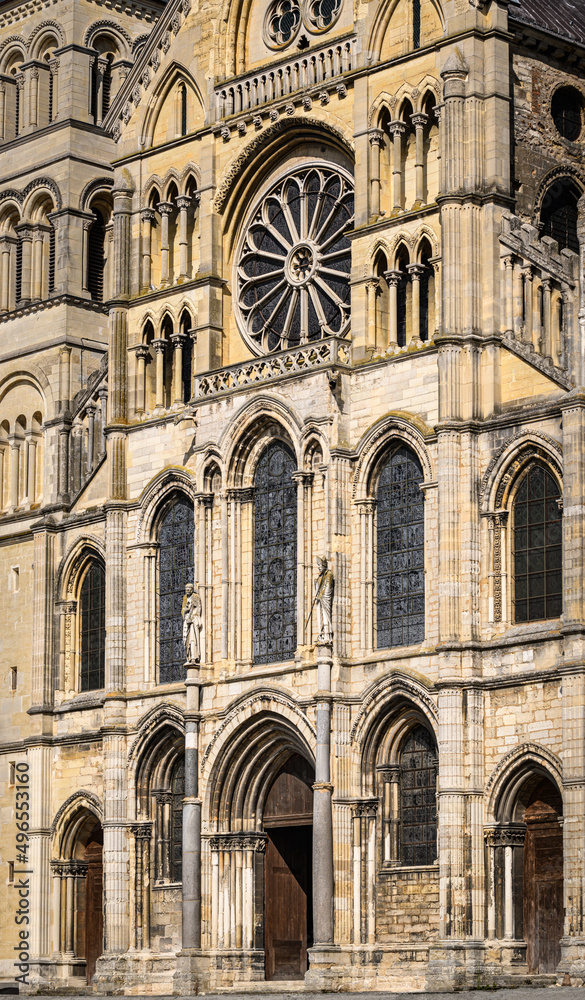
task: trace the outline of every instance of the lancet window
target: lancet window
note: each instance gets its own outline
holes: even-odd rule
[[[85,575],[80,592],[80,691],[86,691],[104,688],[105,680],[105,573],[102,565],[96,561],[92,561]]]
[[[421,642],[424,638],[425,616],[424,599],[424,498],[420,485],[423,480],[423,472],[418,458],[408,447],[401,445],[391,455],[382,468],[378,482],[376,498],[376,624],[378,649]]]
[[[277,662],[292,659],[296,646],[296,585],[297,490],[291,474],[296,470],[296,461],[288,446],[281,441],[273,441],[264,451],[258,463],[254,481],[254,558],[253,607],[253,657],[256,664]]]
[[[420,725],[411,731],[405,740],[400,753],[400,860],[404,866],[431,865],[437,858],[437,819],[436,796],[437,755],[434,739],[426,728]]]
[[[194,581],[194,506],[186,497],[178,496],[165,513],[161,521],[159,531],[159,575],[158,586],[159,612],[158,616],[159,638],[159,682],[166,683],[182,680],[184,675],[185,650],[182,635],[182,624],[181,609],[186,583]]]
[[[528,470],[521,482],[516,494],[513,507],[514,580],[514,615],[516,623],[558,617],[562,610],[562,516],[560,508],[560,489],[552,476],[542,465],[533,465]]]

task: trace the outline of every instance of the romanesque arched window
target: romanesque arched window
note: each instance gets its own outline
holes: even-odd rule
[[[292,659],[296,646],[296,556],[297,506],[296,487],[291,475],[296,469],[296,461],[290,449],[281,441],[273,441],[264,451],[258,463],[255,476],[254,523],[253,643],[254,663],[268,663]]]
[[[437,856],[437,819],[436,796],[437,754],[433,737],[424,726],[418,725],[407,737],[401,749],[399,766],[400,772],[400,861],[407,866],[426,865],[434,863]]]
[[[562,531],[559,486],[553,477],[543,466],[535,464],[529,467],[517,490],[513,506],[514,605],[515,622],[524,622],[558,617],[562,610]]]
[[[423,495],[420,485],[424,478],[419,460],[411,449],[401,444],[390,456],[383,466],[379,477],[376,498],[377,534],[376,538],[377,636],[377,648],[406,645],[421,642],[424,638],[424,514]]]
[[[182,624],[181,609],[186,583],[194,581],[194,515],[193,504],[186,497],[178,496],[164,514],[159,528],[159,586],[158,590],[159,606],[158,622],[159,626],[159,683],[165,683],[182,680],[184,675],[185,651],[182,636]]]
[[[105,680],[105,573],[102,565],[94,560],[90,564],[86,572],[80,591],[80,691],[86,691],[104,688]]]
[[[97,209],[93,209],[94,220],[90,227],[88,237],[88,276],[87,283],[91,298],[95,301],[102,302],[104,297],[105,236],[105,223],[102,213]]]
[[[540,216],[542,234],[550,237],[557,241],[560,249],[567,248],[576,253],[580,252],[577,233],[578,211],[578,202],[581,193],[570,177],[562,177],[555,181],[548,189],[543,199]]]

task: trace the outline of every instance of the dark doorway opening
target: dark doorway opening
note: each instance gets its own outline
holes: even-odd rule
[[[92,833],[84,854],[84,860],[88,862],[85,886],[85,944],[86,974],[88,985],[95,972],[97,959],[103,952],[103,864],[102,860],[103,846],[103,837],[101,828],[97,827]]]
[[[268,793],[263,812],[264,827],[268,835],[265,876],[265,928],[266,980],[298,980],[303,978],[307,968],[307,950],[312,944],[312,808],[314,772],[310,764],[298,754],[292,754],[279,772]]]
[[[523,874],[524,888],[523,899],[524,935],[527,945],[527,961],[529,972],[542,973],[555,971],[561,957],[560,942],[563,932],[564,909],[563,904],[563,846],[561,818],[562,812],[562,801],[559,793],[552,783],[545,779],[534,789],[524,815],[526,826]]]

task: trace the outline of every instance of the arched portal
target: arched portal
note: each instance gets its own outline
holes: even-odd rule
[[[56,948],[63,974],[73,987],[83,979],[89,984],[96,970],[96,963],[103,950],[103,832],[101,823],[95,813],[81,800],[71,804],[71,814],[67,808],[62,818],[62,833],[57,835],[58,858],[51,862],[54,881]]]
[[[299,753],[293,753],[281,768],[270,788],[263,810],[263,826],[268,835],[265,868],[265,926],[266,980],[287,980],[302,979],[307,969],[307,950],[312,944],[312,879],[311,874],[314,770]]]
[[[304,714],[277,693],[259,690],[254,696],[253,704],[241,709],[240,720],[233,719],[222,735],[222,746],[210,761],[208,787],[209,824],[207,875],[210,893],[209,923],[203,932],[215,954],[216,968],[231,975],[234,968],[241,970],[243,979],[301,980],[307,968],[307,949],[312,945],[312,831],[315,733]]]
[[[488,933],[501,941],[504,946],[508,943],[517,948],[524,941],[528,973],[538,974],[555,972],[561,957],[560,941],[563,933],[564,914],[563,903],[563,867],[562,798],[558,786],[550,773],[533,761],[524,761],[511,775],[500,797],[497,813],[498,826],[489,832],[491,881],[493,895],[488,908],[493,914],[491,921],[488,913]]]
[[[562,802],[560,794],[550,780],[542,779],[531,791],[524,814],[526,829],[523,863],[523,912],[524,936],[527,946],[527,964],[530,972],[542,973],[555,971],[561,957],[560,940],[563,933],[563,865]]]

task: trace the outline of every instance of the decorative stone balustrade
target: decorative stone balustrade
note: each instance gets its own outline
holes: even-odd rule
[[[500,242],[501,267],[504,273],[502,303],[502,331],[506,339],[521,353],[527,356],[540,367],[561,369],[566,368],[565,319],[577,279],[578,256],[569,249],[559,250],[557,242],[548,236],[540,237],[537,229],[512,215],[505,215],[503,221]]]
[[[199,399],[233,391],[247,386],[301,374],[328,366],[349,366],[351,359],[351,346],[349,341],[333,337],[292,349],[224,368],[195,379],[194,399]]]
[[[302,90],[311,88],[334,79],[355,68],[355,38],[350,38],[284,62],[280,65],[259,73],[248,75],[216,89],[216,103],[218,119],[248,111]]]

